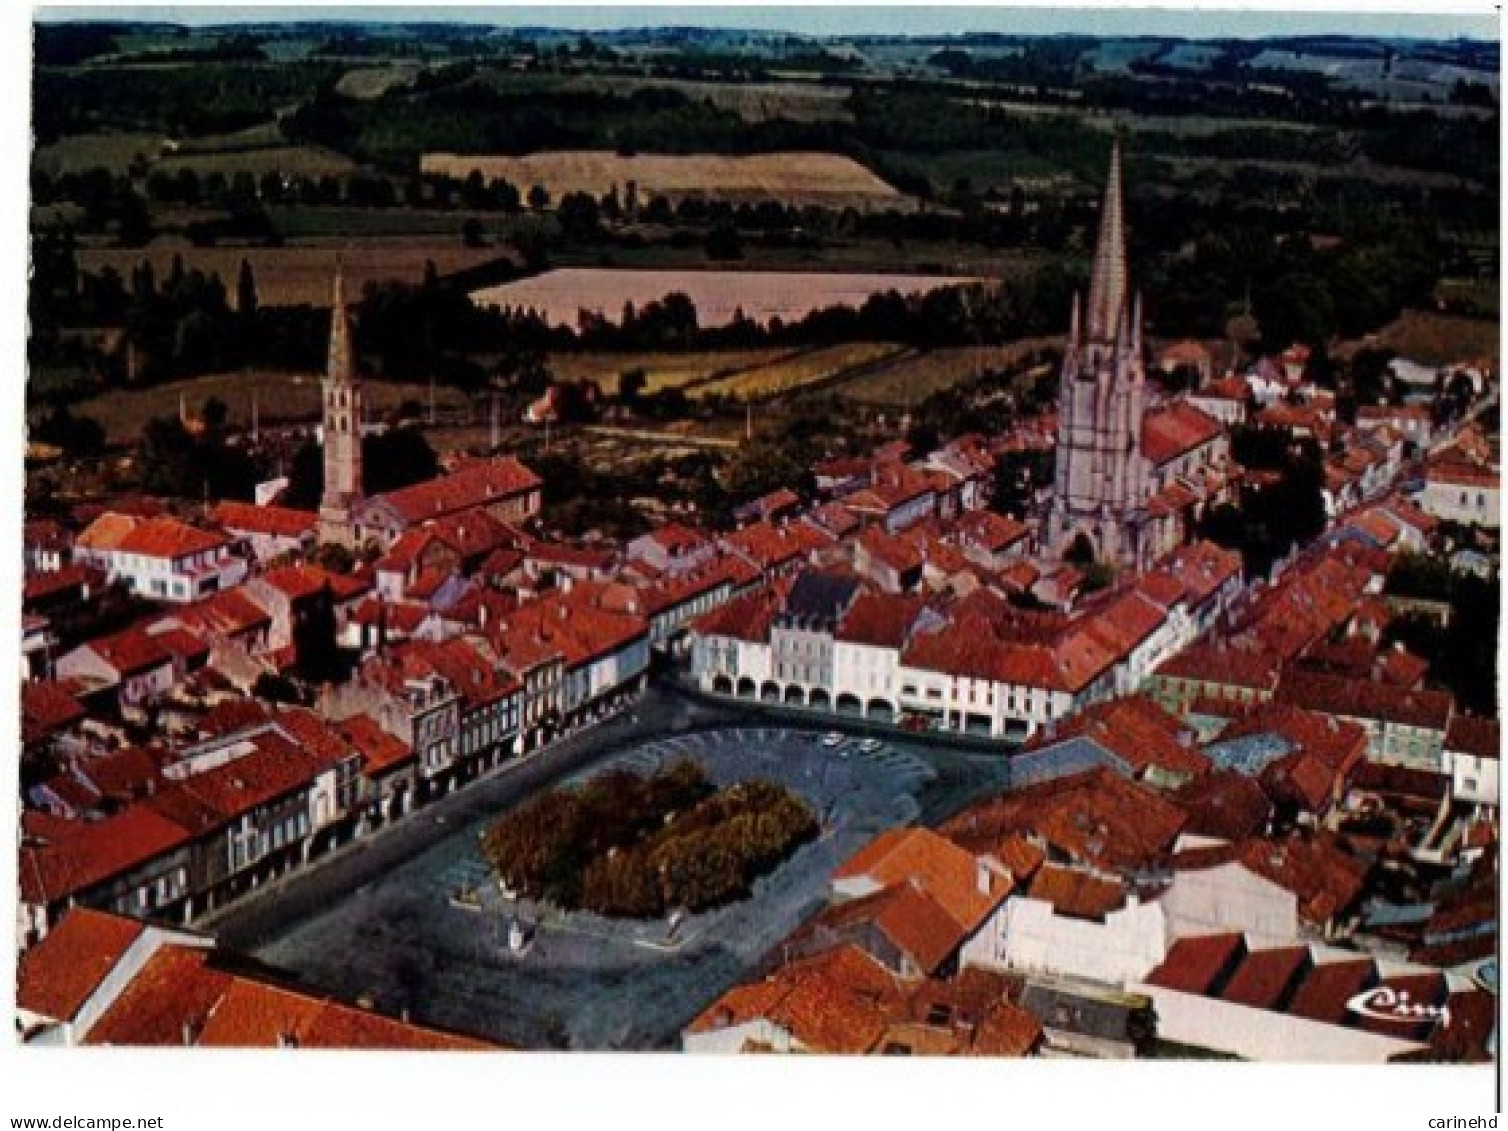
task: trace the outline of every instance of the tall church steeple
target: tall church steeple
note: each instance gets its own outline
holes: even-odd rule
[[[1043,546],[1053,555],[1089,553],[1097,560],[1135,567],[1146,566],[1153,545],[1145,533],[1150,480],[1141,445],[1145,400],[1145,380],[1141,344],[1141,301],[1129,284],[1123,212],[1120,144],[1113,145],[1087,299],[1082,307],[1075,296],[1060,382],[1054,499],[1042,533]]]
[[[353,515],[363,498],[362,444],[363,392],[355,370],[349,311],[346,303],[342,267],[337,263],[332,296],[331,327],[326,370],[322,383],[324,486],[320,510],[320,539],[354,548],[360,543]]]
[[[1120,142],[1117,138],[1113,144],[1110,169],[1101,209],[1096,250],[1092,268],[1087,315],[1087,336],[1090,341],[1108,341],[1114,338],[1123,317],[1127,293],[1127,271],[1122,199]]]

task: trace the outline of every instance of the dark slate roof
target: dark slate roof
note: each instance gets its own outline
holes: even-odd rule
[[[1065,987],[1053,986],[1029,980],[1021,993],[1020,1006],[1035,1017],[1044,1027],[1116,1041],[1129,1041],[1128,1029],[1131,1016],[1137,1009],[1128,1001],[1115,1001],[1096,995],[1074,993]]]
[[[859,589],[859,583],[851,578],[840,577],[814,572],[805,572],[796,580],[787,599],[785,622],[807,627],[832,627],[852,602]]]

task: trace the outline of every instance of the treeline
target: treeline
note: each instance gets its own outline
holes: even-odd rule
[[[275,64],[197,63],[165,68],[97,66],[73,71],[36,67],[33,77],[33,126],[36,144],[43,146],[65,135],[107,131],[151,131],[179,137],[196,137],[239,130],[269,121],[271,107],[293,104],[338,81],[342,68],[334,63],[285,61]]]
[[[321,367],[329,328],[329,312],[306,306],[263,308],[257,303],[255,278],[244,260],[237,281],[238,298],[234,309],[219,275],[186,268],[178,255],[167,274],[159,280],[149,260],[143,260],[126,279],[108,265],[97,272],[80,271],[71,233],[43,233],[33,243],[33,278],[28,297],[31,328],[27,355],[39,380],[31,383],[27,394],[35,400],[63,403],[108,384],[146,384],[250,365],[309,371]],[[123,331],[121,346],[81,347],[80,334],[108,328]]]
[[[494,824],[483,837],[483,851],[505,886],[519,894],[570,909],[584,908],[610,917],[659,918],[674,910],[701,911],[747,896],[755,879],[772,869],[819,831],[814,813],[787,789],[769,781],[752,781],[715,790],[701,767],[685,761],[644,778],[627,771],[609,771],[577,789],[557,789],[538,796]]]
[[[772,345],[819,346],[858,341],[892,341],[920,348],[995,344],[1062,331],[1079,275],[1053,264],[998,286],[964,285],[907,296],[892,291],[874,295],[856,307],[840,305],[812,311],[796,321],[761,324],[741,314],[723,326],[702,326],[693,302],[680,294],[565,326],[551,325],[534,311],[479,308],[460,285],[445,283],[430,270],[424,283],[369,285],[358,308],[357,343],[366,371],[377,378],[432,379],[474,395],[501,389],[536,395],[548,380],[539,360],[551,352],[733,349]],[[64,375],[81,365],[78,343],[65,332],[69,327],[122,327],[128,347],[93,359],[94,383],[151,382],[251,365],[308,370],[320,367],[328,331],[328,312],[307,306],[263,308],[255,302],[255,279],[243,263],[234,306],[218,276],[184,268],[180,258],[160,281],[145,260],[126,279],[112,269],[82,273],[67,234],[45,234],[35,243],[30,360],[47,379],[35,393],[62,398],[81,383]],[[1260,348],[1278,351],[1297,341],[1321,348],[1338,336],[1351,337],[1376,329],[1407,307],[1428,305],[1440,270],[1441,252],[1426,230],[1399,226],[1375,237],[1319,250],[1302,235],[1275,242],[1257,227],[1208,233],[1196,242],[1190,255],[1169,264],[1149,256],[1142,272],[1149,318],[1155,334],[1223,337],[1233,297],[1249,293],[1261,334]]]
[[[630,302],[616,318],[584,316],[580,328],[552,326],[530,310],[491,312],[509,342],[546,352],[575,349],[615,351],[734,349],[768,345],[821,346],[856,341],[892,341],[921,348],[997,344],[1063,329],[1077,278],[1058,267],[1046,267],[1016,282],[995,286],[972,284],[941,287],[922,294],[903,295],[895,290],[874,294],[857,307],[836,305],[815,310],[789,324],[774,316],[764,325],[738,313],[726,326],[700,327],[695,305],[682,293],[636,307]]]

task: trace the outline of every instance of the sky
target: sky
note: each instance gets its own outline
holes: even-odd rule
[[[547,7],[284,6],[208,5],[38,7],[38,20],[79,19],[150,20],[194,25],[305,20],[362,20],[475,22],[503,26],[547,26],[586,30],[676,25],[789,31],[810,34],[948,34],[969,31],[996,31],[1026,34],[1174,35],[1191,38],[1318,34],[1345,34],[1418,38],[1499,38],[1499,21],[1491,3],[1451,3],[1427,14],[1418,13],[1419,4],[1374,2],[1328,11],[1311,4],[1298,11],[1278,11],[1228,3],[1192,9],[1042,5],[1027,7],[861,5],[843,6],[616,6],[559,4]]]

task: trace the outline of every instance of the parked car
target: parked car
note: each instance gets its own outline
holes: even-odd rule
[[[863,741],[860,745],[860,750],[865,753],[875,753],[883,748],[883,743],[879,740],[871,738]]]
[[[837,732],[830,732],[822,740],[823,746],[830,749],[839,747],[844,743],[845,739],[843,735]]]

